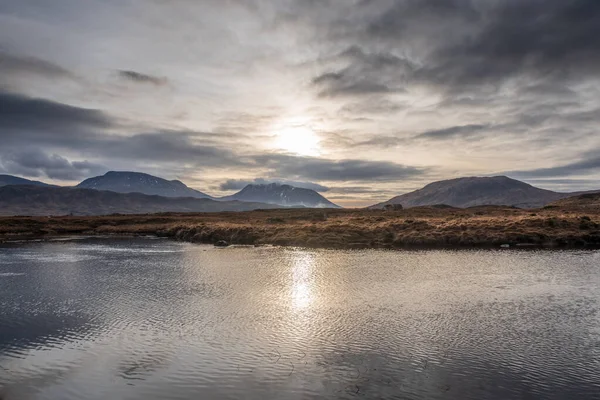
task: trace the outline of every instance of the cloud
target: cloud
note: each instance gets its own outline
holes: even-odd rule
[[[61,156],[56,154],[48,154],[37,149],[32,149],[15,152],[0,153],[0,164],[6,173],[20,175],[28,177],[40,177],[44,176],[51,179],[64,180],[76,180],[103,173],[109,170],[104,166],[86,161],[74,161],[72,162]]]
[[[511,171],[506,173],[514,176],[524,178],[542,178],[567,177],[577,175],[589,175],[600,172],[600,158],[599,154],[594,156],[591,156],[582,160],[557,166],[555,167],[535,169],[522,171]]]
[[[363,96],[388,94],[405,92],[405,77],[415,68],[408,60],[390,53],[367,53],[362,48],[353,45],[332,58],[347,65],[336,71],[328,71],[312,79],[312,84],[319,89],[319,96],[324,97]]]
[[[334,160],[310,157],[303,157],[279,154],[267,154],[254,157],[254,162],[269,170],[272,176],[285,176],[291,179],[325,181],[389,181],[425,175],[426,169],[383,161],[351,160]]]
[[[488,125],[474,124],[470,124],[472,125],[457,126],[436,130],[427,131],[420,134],[414,138],[421,139],[443,140],[445,139],[457,137],[466,137],[471,136],[484,130],[490,127]]]
[[[319,96],[324,97],[358,96],[391,93],[398,91],[402,91],[403,89],[397,89],[378,82],[364,80],[359,77],[357,78],[344,72],[338,72],[336,73],[326,73],[313,79],[313,84],[320,88]]]
[[[139,72],[128,70],[119,70],[118,73],[120,77],[126,80],[137,83],[144,84],[149,84],[157,86],[165,85],[168,81],[168,79],[164,77],[159,77],[141,73]]]
[[[231,179],[219,185],[219,189],[225,191],[240,190],[251,184],[261,185],[275,183],[288,185],[300,188],[310,189],[319,192],[325,192],[330,191],[328,187],[316,183],[299,181],[294,181],[283,179],[277,179],[258,178],[251,180],[235,179]]]
[[[5,51],[0,50],[0,75],[20,75],[39,76],[52,79],[61,78],[73,78],[73,74],[65,68],[50,62],[37,58],[28,56],[12,54]]]
[[[118,128],[119,124],[101,111],[78,108],[47,100],[33,99],[11,94],[0,94],[0,128],[0,133],[5,140],[6,147],[16,149],[29,146],[33,143],[43,148],[77,153],[105,160],[123,160],[131,162],[168,165],[179,168],[241,168],[268,172],[269,176],[283,177],[296,183],[310,181],[352,181],[361,180],[386,181],[422,175],[424,169],[389,162],[358,160],[335,160],[279,154],[238,154],[230,149],[206,143],[206,138],[213,138],[215,134],[191,131],[177,131],[167,130],[129,135],[111,133],[107,128]],[[46,130],[47,125],[53,128]]]
[[[326,62],[322,72],[312,80],[322,90],[319,95],[361,95],[426,86],[446,94],[487,91],[496,92],[508,81],[522,79],[532,82],[539,80],[549,88],[569,82],[580,82],[590,77],[598,77],[600,68],[600,44],[596,38],[600,36],[600,3],[594,0],[530,0],[485,1],[462,0],[393,0],[383,2],[361,1],[354,11],[330,19],[325,31],[329,46],[348,46],[332,57],[338,64],[345,63],[345,67],[335,70]],[[354,90],[355,85],[366,90]]]
[[[42,135],[47,131],[60,131],[63,136],[75,136],[78,130],[83,128],[88,129],[109,128],[114,125],[113,121],[101,111],[76,107],[44,99],[32,98],[18,94],[0,92],[0,130],[36,130]]]
[[[339,113],[342,117],[354,118],[358,115],[370,114],[391,115],[395,114],[408,108],[406,104],[396,102],[375,96],[371,98],[366,98],[364,101],[347,104],[340,108]]]
[[[228,166],[240,165],[240,161],[230,150],[206,143],[214,138],[214,134],[201,132],[164,130],[156,132],[129,134],[117,134],[110,131],[121,127],[118,121],[98,110],[80,108],[44,99],[35,99],[15,94],[0,92],[0,134],[4,148],[17,149],[34,145],[45,148],[78,153],[108,159],[120,159],[134,161],[175,163],[207,167],[227,165]]]

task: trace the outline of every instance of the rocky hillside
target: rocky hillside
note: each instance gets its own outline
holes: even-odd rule
[[[400,204],[405,207],[425,206],[443,204],[463,208],[484,205],[496,205],[513,206],[521,208],[537,208],[567,197],[573,196],[573,193],[561,193],[538,188],[523,182],[503,176],[494,177],[471,177],[446,180],[432,183],[419,190],[395,197],[386,202],[374,205],[370,208],[382,208],[389,204]]]
[[[275,204],[287,207],[293,206],[297,207],[318,208],[340,208],[315,191],[310,189],[300,188],[284,184],[273,183],[261,185],[252,184],[247,186],[239,192],[233,195],[222,198],[222,200],[231,200],[248,201]]]
[[[137,214],[173,212],[185,213],[194,212],[246,211],[258,209],[278,208],[270,204],[233,201],[222,202],[209,199],[185,198],[172,198],[134,193],[128,194],[96,190],[58,187],[14,186],[0,187],[0,215],[8,216],[15,215],[37,216],[56,215],[79,215],[84,216],[116,214]]]
[[[124,172],[110,171],[104,175],[87,179],[75,187],[85,189],[105,190],[120,193],[140,193],[150,195],[156,195],[166,197],[183,197],[206,198],[212,198],[209,195],[188,187],[180,181],[176,180],[171,181],[144,173],[134,172]]]

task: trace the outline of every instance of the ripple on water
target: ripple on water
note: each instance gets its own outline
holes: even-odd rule
[[[209,398],[213,399],[350,398],[473,399],[539,398],[544,399],[597,399],[600,392],[600,333],[599,278],[596,252],[407,252],[240,248],[217,251],[207,247],[164,241],[127,240],[89,241],[32,244],[0,250],[0,260],[11,260],[0,276],[0,342],[0,392],[6,399],[165,399]]]

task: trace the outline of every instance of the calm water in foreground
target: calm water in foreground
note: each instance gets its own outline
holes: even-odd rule
[[[600,399],[600,253],[592,251],[538,252],[489,251],[334,251],[273,248],[215,248],[155,239],[117,240],[99,239],[0,246],[0,399],[325,399]]]

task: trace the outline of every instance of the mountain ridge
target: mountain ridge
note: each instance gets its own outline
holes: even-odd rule
[[[211,199],[214,197],[189,187],[179,180],[168,180],[148,174],[139,172],[123,171],[110,171],[103,175],[89,178],[76,185],[77,188],[101,190],[106,190],[119,193],[140,193],[148,195],[156,195],[166,197],[183,197],[206,198]]]
[[[311,208],[341,208],[312,189],[300,188],[286,184],[274,183],[268,184],[250,184],[246,186],[240,191],[232,195],[219,198],[223,200],[256,201],[271,204],[277,204],[283,206],[290,207],[299,206]]]
[[[8,216],[21,215],[35,216],[58,215],[76,215],[83,216],[117,214],[141,214],[171,212],[185,213],[194,212],[250,211],[258,209],[268,209],[279,208],[275,205],[262,203],[232,201],[227,202],[208,199],[202,199],[190,197],[174,198],[138,193],[121,193],[91,189],[64,187],[49,187],[25,185],[9,185],[0,187],[0,215]]]
[[[407,208],[421,206],[429,206],[442,204],[462,208],[485,205],[493,205],[512,206],[522,208],[539,208],[559,200],[581,194],[586,192],[564,193],[538,188],[527,183],[504,176],[495,176],[493,177],[465,177],[433,182],[417,190],[397,196],[385,202],[379,203],[367,208],[380,209],[389,204],[399,204]]]
[[[41,186],[46,187],[55,186],[39,181],[31,180],[11,175],[0,174],[0,187],[11,185],[24,185]]]

